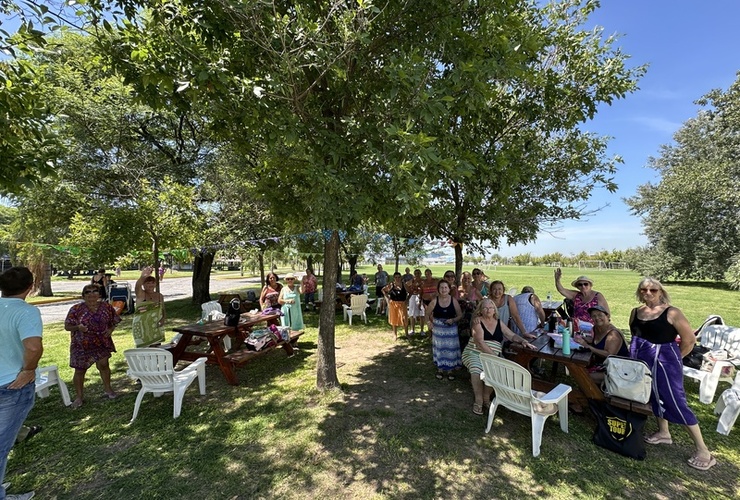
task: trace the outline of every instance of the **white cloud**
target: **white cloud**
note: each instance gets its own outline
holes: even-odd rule
[[[671,135],[677,131],[682,125],[682,123],[672,121],[662,118],[656,117],[640,116],[632,118],[632,120],[643,125],[652,130]]]

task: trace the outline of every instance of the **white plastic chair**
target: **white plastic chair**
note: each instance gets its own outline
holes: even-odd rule
[[[202,314],[201,319],[204,321],[216,321],[223,320],[225,317],[221,305],[216,299],[202,304],[201,303]],[[231,339],[227,334],[223,338],[223,347],[225,351],[229,351],[232,348]]]
[[[39,397],[44,398],[49,396],[49,388],[56,385],[59,387],[63,402],[65,406],[71,406],[71,400],[68,389],[64,381],[59,378],[58,367],[55,365],[44,367],[40,367],[38,370],[38,376],[35,382],[35,392]]]
[[[699,381],[700,385],[699,389],[700,401],[705,404],[711,404],[714,398],[719,381],[726,381],[732,383],[732,375],[722,374],[727,372],[726,368],[740,365],[740,328],[724,325],[713,324],[705,327],[699,333],[701,345],[707,347],[711,350],[726,350],[728,354],[728,359],[716,361],[711,372],[683,366],[683,375]]]
[[[716,415],[720,415],[716,431],[721,434],[728,436],[740,414],[740,372],[735,377],[732,387],[724,391],[718,399],[714,412]]]
[[[206,320],[211,319],[215,316],[219,316],[212,313],[219,313],[223,315],[222,305],[217,300],[213,300],[208,302],[201,304],[202,314],[201,319]]]
[[[564,384],[560,384],[546,394],[538,397],[536,393],[531,390],[531,375],[525,368],[514,362],[486,353],[481,353],[480,358],[483,368],[481,378],[486,385],[494,388],[495,396],[489,410],[486,433],[490,431],[498,406],[501,405],[513,411],[531,417],[532,429],[532,452],[534,457],[539,456],[540,452],[542,434],[545,422],[549,416],[558,412],[561,430],[568,433],[568,401],[567,397],[573,388]]]
[[[174,371],[172,355],[169,351],[155,348],[137,348],[124,351],[124,355],[129,365],[128,376],[137,379],[141,382],[142,387],[137,396],[133,415],[130,422],[134,421],[137,416],[144,394],[152,392],[156,398],[169,391],[174,392],[174,403],[173,418],[178,418],[180,414],[184,392],[193,381],[198,377],[200,394],[205,396],[205,367],[206,357],[201,357],[180,371]]]
[[[377,298],[376,305],[376,309],[375,311],[376,315],[380,313],[379,312],[381,308],[385,302],[385,297],[383,296],[381,296]],[[387,307],[386,310],[387,312]]]
[[[352,326],[352,319],[353,315],[361,317],[367,325],[367,319],[366,310],[368,306],[367,303],[368,296],[364,294],[358,294],[350,296],[351,305],[349,306],[345,304],[342,304],[345,321],[349,320],[349,325]]]

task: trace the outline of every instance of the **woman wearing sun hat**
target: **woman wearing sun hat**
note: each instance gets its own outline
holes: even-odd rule
[[[304,325],[300,301],[300,287],[296,285],[296,277],[293,273],[289,273],[283,277],[285,284],[280,291],[278,301],[281,306],[281,310],[283,314],[281,318],[281,326],[287,326],[294,330],[304,330]]]
[[[591,318],[588,309],[597,305],[602,306],[610,314],[608,303],[604,297],[600,292],[593,290],[593,281],[586,276],[580,276],[570,284],[577,290],[568,289],[561,285],[562,270],[558,268],[554,271],[555,285],[559,293],[573,302],[574,308],[574,317],[581,321],[591,323]]]

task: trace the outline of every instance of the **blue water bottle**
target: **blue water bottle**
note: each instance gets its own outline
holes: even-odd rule
[[[570,322],[568,323],[563,331],[562,338],[563,343],[562,347],[562,351],[564,355],[571,355],[570,331],[571,333]]]

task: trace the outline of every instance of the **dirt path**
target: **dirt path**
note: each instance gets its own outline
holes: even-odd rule
[[[167,278],[161,282],[161,291],[167,301],[182,299],[192,296],[192,281],[190,277],[182,278]],[[80,299],[37,305],[41,311],[43,324],[47,324],[64,320],[70,307],[81,300]],[[221,279],[212,276],[210,282],[210,292],[212,293],[258,286],[260,279],[255,277],[234,279]],[[81,291],[86,283],[77,280],[52,282],[52,289],[56,292]],[[118,280],[117,283],[128,283],[133,290],[136,280]]]

